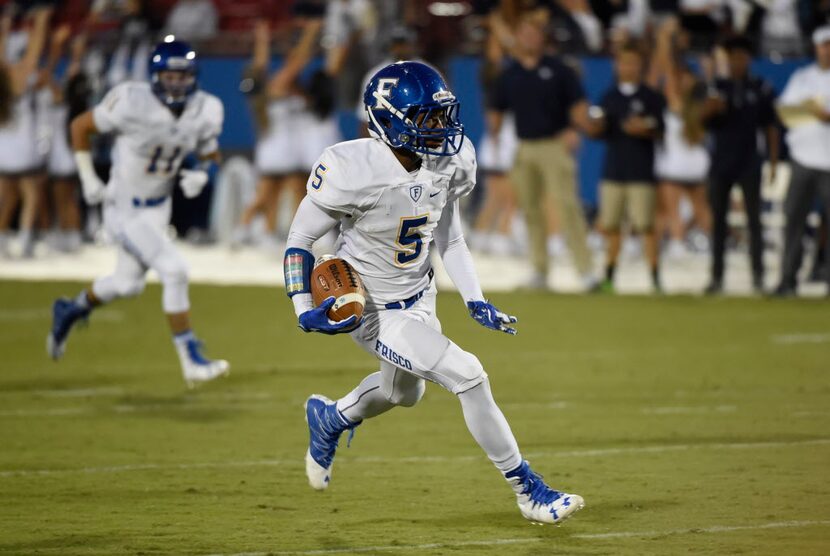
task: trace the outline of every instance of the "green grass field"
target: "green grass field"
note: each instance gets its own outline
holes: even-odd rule
[[[322,494],[307,487],[302,461],[307,439],[301,403],[312,392],[338,398],[376,367],[374,360],[346,338],[300,333],[281,288],[193,287],[194,321],[211,354],[231,360],[232,376],[194,391],[185,390],[160,308],[160,288],[151,286],[142,298],[117,303],[94,314],[89,328],[74,331],[64,361],[48,361],[43,347],[53,297],[78,291],[80,284],[0,282],[0,552],[8,554],[356,554],[830,554],[830,306],[826,301],[494,295],[495,304],[520,316],[520,334],[514,338],[488,331],[470,320],[455,293],[439,297],[439,310],[446,333],[481,359],[526,457],[552,486],[583,494],[588,506],[562,527],[533,527],[520,516],[510,489],[467,434],[456,398],[432,384],[419,406],[396,410],[360,426],[350,448],[340,447],[330,489]]]

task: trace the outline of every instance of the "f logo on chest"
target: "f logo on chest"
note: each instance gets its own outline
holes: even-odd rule
[[[423,185],[414,185],[409,188],[409,195],[413,202],[417,203],[420,199],[422,195],[423,191]]]
[[[380,98],[389,98],[391,95],[391,89],[397,85],[399,80],[398,78],[379,78],[376,92],[379,97],[376,96],[377,99],[375,108],[381,109],[385,107],[381,103]]]

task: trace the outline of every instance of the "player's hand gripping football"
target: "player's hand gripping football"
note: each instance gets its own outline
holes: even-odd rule
[[[508,315],[500,311],[491,304],[486,301],[471,301],[466,303],[471,317],[484,326],[491,329],[501,331],[513,335],[517,333],[516,329],[506,325],[516,323],[518,319],[514,316]]]
[[[302,330],[306,332],[318,332],[331,335],[341,333],[346,333],[355,329],[357,325],[357,316],[353,315],[340,321],[334,321],[329,318],[327,314],[329,310],[335,303],[335,297],[332,296],[327,298],[317,307],[301,314],[299,318],[299,325]]]

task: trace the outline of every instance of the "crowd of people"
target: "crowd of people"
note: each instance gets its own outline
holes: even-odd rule
[[[500,0],[460,2],[346,0],[242,3],[196,0],[170,2],[97,0],[89,5],[8,2],[3,9],[0,44],[4,53],[0,85],[0,254],[31,257],[40,238],[54,250],[73,252],[100,227],[98,212],[81,203],[68,136],[68,123],[124,80],[148,80],[146,60],[156,39],[168,33],[193,41],[199,51],[230,55],[250,51],[251,59],[239,80],[256,126],[255,147],[250,155],[258,177],[255,196],[241,213],[230,242],[236,248],[255,242],[254,224],[261,215],[266,243],[277,243],[280,200],[288,197],[289,213],[299,203],[311,166],[323,148],[344,139],[337,119],[358,104],[359,134],[367,134],[360,92],[375,69],[397,60],[418,58],[445,70],[452,54],[473,53],[480,57],[486,132],[478,144],[481,190],[468,235],[472,249],[503,255],[528,252],[534,271],[528,287],[547,289],[549,266],[567,251],[586,291],[612,291],[624,235],[640,236],[655,291],[662,290],[661,261],[683,257],[690,250],[711,251],[710,295],[723,291],[726,249],[737,235],[728,224],[733,184],[741,186],[754,290],[764,291],[761,181],[764,161],[774,178],[785,126],[793,173],[787,200],[782,280],[773,293],[793,296],[804,252],[802,238],[817,196],[824,200],[824,224],[815,231],[814,277],[830,281],[826,217],[830,196],[826,155],[830,90],[830,2],[789,0],[768,3],[716,0]],[[578,192],[576,156],[586,138],[607,144],[596,210],[585,210]],[[749,67],[754,55],[772,58],[815,56],[817,62],[795,73],[780,99]],[[601,54],[613,57],[616,82],[594,103],[586,97],[577,55]],[[95,144],[96,169],[105,177],[110,163],[108,141],[104,137]],[[594,269],[592,248],[605,247],[604,270]],[[284,59],[275,72],[270,67],[275,50]]]

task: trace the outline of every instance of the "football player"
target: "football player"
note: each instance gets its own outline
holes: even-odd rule
[[[330,482],[333,462],[340,434],[397,406],[411,407],[422,397],[427,379],[458,395],[469,431],[514,490],[523,516],[537,523],[557,523],[584,506],[582,497],[553,490],[524,461],[507,421],[493,399],[488,378],[479,360],[442,334],[435,310],[436,289],[428,253],[433,242],[475,321],[494,330],[514,335],[516,318],[503,313],[485,300],[462,231],[458,200],[469,193],[475,185],[476,164],[474,148],[466,139],[458,114],[459,104],[439,73],[428,65],[409,61],[392,64],[375,73],[363,95],[372,137],[340,143],[325,150],[308,179],[307,191],[290,229],[284,264],[287,293],[292,299],[301,330],[328,334],[349,333],[357,343],[380,360],[380,370],[366,377],[354,390],[335,402],[316,394],[305,402],[310,441],[306,457],[306,472],[312,488],[324,490]],[[335,323],[326,315],[335,300],[333,296],[314,308],[310,291],[310,278],[313,266],[312,243],[338,224],[341,230],[335,253],[355,267],[366,287],[366,309],[360,322],[353,316]]]
[[[211,380],[228,372],[229,366],[225,360],[208,360],[190,326],[187,264],[166,234],[171,208],[171,191],[177,176],[185,197],[196,197],[206,184],[219,159],[218,139],[223,123],[223,107],[218,98],[198,89],[196,52],[187,44],[169,36],[152,51],[149,63],[151,83],[127,82],[112,89],[96,107],[76,117],[71,123],[71,139],[85,200],[89,206],[104,202],[104,220],[107,231],[117,245],[118,257],[114,273],[96,280],[72,300],[63,298],[54,301],[52,328],[47,339],[47,350],[53,359],[61,358],[71,327],[99,306],[119,298],[139,295],[144,288],[146,271],[151,268],[157,272],[163,287],[163,309],[167,316],[187,386]],[[106,187],[95,172],[90,151],[90,136],[96,133],[115,133],[112,170]],[[194,152],[201,158],[199,168],[180,169],[182,159]]]

